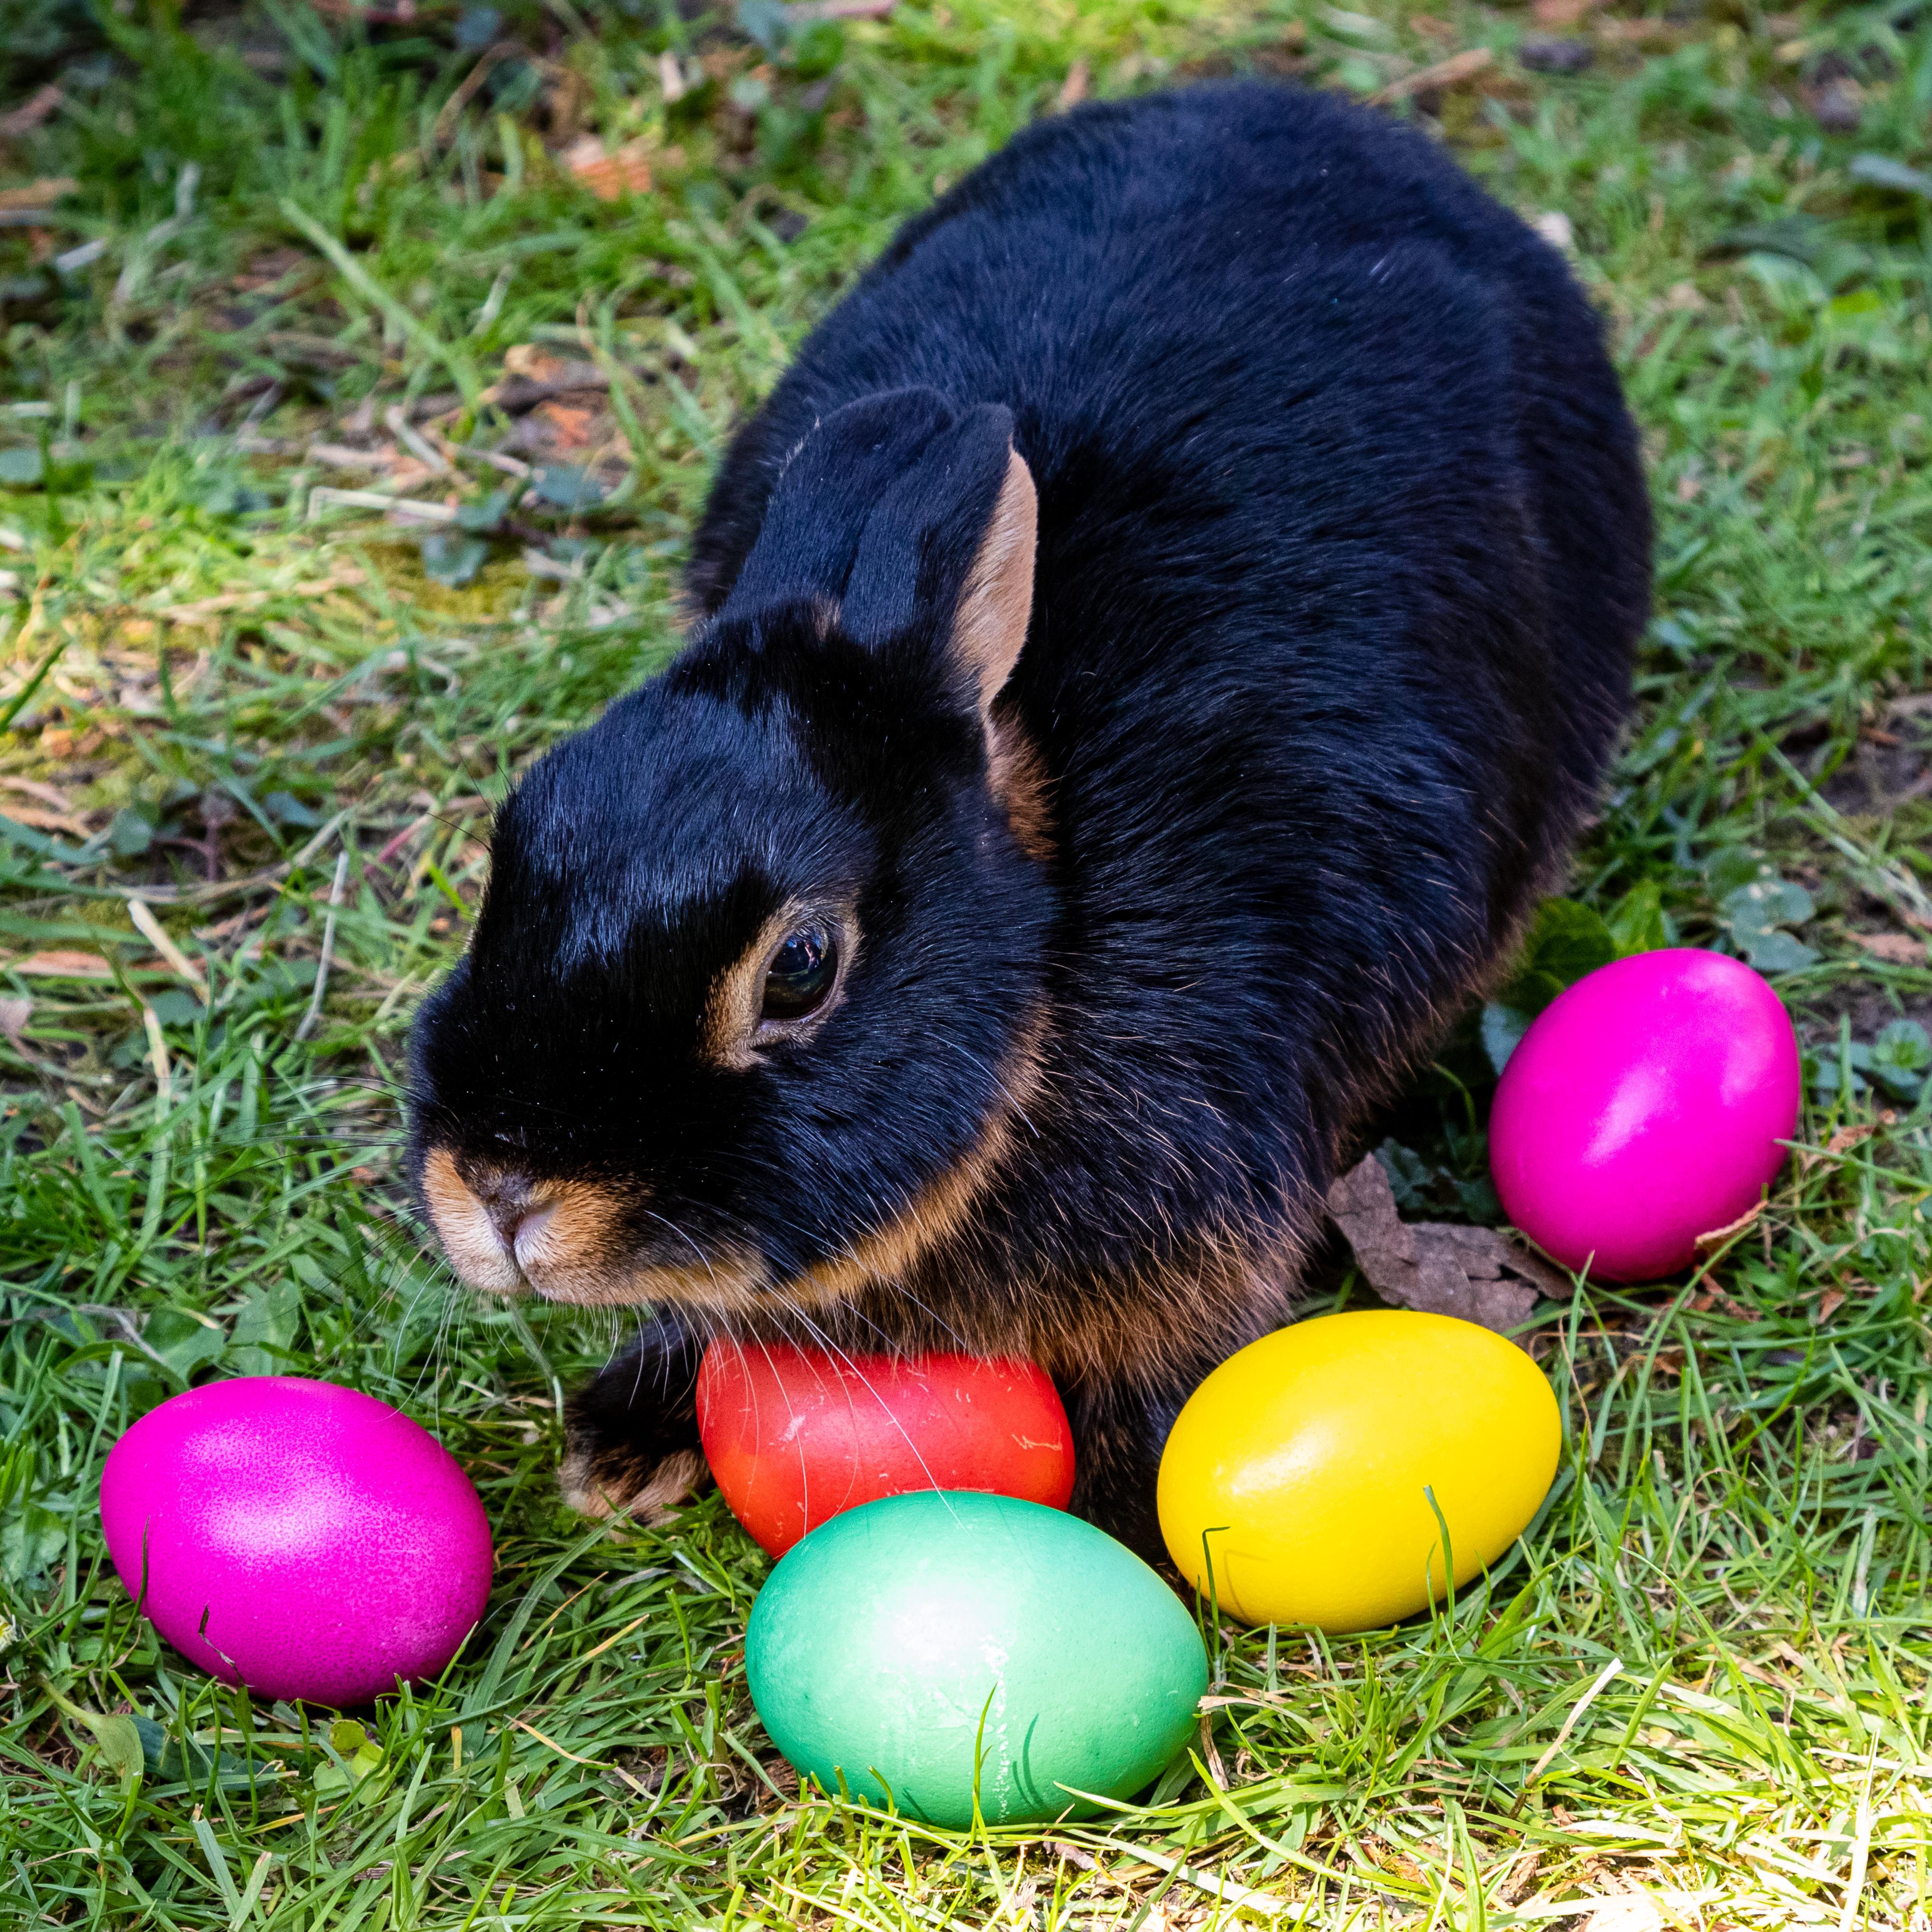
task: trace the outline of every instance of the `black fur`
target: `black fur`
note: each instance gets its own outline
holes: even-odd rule
[[[1648,610],[1649,526],[1634,437],[1592,313],[1558,256],[1419,135],[1329,98],[1245,83],[1090,106],[1032,128],[911,224],[819,329],[728,455],[695,542],[688,583],[701,622],[677,662],[533,768],[499,816],[494,876],[469,956],[424,1009],[416,1037],[416,1144],[547,1179],[590,1179],[622,1199],[620,1264],[699,1265],[749,1253],[777,1286],[830,1264],[998,1138],[944,1238],[825,1307],[733,1316],[694,1291],[675,1320],[825,1336],[845,1348],[952,1346],[1031,1352],[1061,1380],[1076,1423],[1080,1508],[1148,1547],[1153,1466],[1174,1406],[1216,1360],[1285,1318],[1324,1190],[1360,1118],[1497,964],[1586,811],[1628,700],[1631,647]],[[1004,472],[1007,417],[1039,490],[1039,554],[1028,639],[997,716],[1042,767],[1051,849],[1032,852],[990,778],[987,739],[948,640],[951,610]],[[861,937],[839,1006],[813,1039],[742,1071],[706,1063],[700,1038],[706,991],[788,897],[849,899]],[[579,1449],[650,1460],[689,1420],[652,1400],[578,1408]]]

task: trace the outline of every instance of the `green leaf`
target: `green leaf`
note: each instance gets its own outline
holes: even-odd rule
[[[490,554],[489,544],[479,537],[438,531],[422,538],[420,545],[421,559],[424,573],[434,581],[452,588],[463,588],[474,580]]]
[[[1760,855],[1740,847],[1721,848],[1707,860],[1704,868],[1705,877],[1713,897],[1720,902],[1738,888],[1752,884],[1770,868]]]
[[[1772,873],[1730,896],[1725,904],[1732,919],[1747,924],[1754,921],[1766,928],[1780,925],[1802,926],[1814,916],[1815,908],[1810,896],[1801,886],[1781,879]]]
[[[154,835],[154,827],[144,814],[129,807],[116,812],[108,829],[108,844],[110,850],[119,858],[136,857],[149,849]]]
[[[0,449],[0,486],[29,488],[38,487],[44,479],[44,465],[42,454],[38,448],[14,448]]]
[[[783,49],[789,36],[790,26],[788,8],[780,0],[740,0],[736,11],[739,29],[758,44],[768,56],[776,58]]]
[[[1916,1100],[1925,1086],[1928,1067],[1932,1067],[1932,1041],[1924,1027],[1916,1021],[1902,1019],[1892,1022],[1880,1030],[1872,1046],[1869,1062],[1870,1071],[1894,1097],[1906,1100]]]
[[[1645,880],[1634,887],[1609,911],[1605,923],[1619,958],[1669,946],[1672,939],[1662,906],[1661,886],[1655,880]]]
[[[65,1520],[36,1502],[10,1504],[4,1521],[0,1521],[0,1581],[37,1589],[47,1570],[66,1550],[67,1527]]]
[[[148,1002],[159,1021],[166,1027],[192,1028],[197,1024],[204,1009],[196,996],[184,989],[170,988],[152,994]]]
[[[1814,1060],[1806,1055],[1804,1064],[1810,1084],[1821,1092],[1830,1094],[1845,1086],[1855,1096],[1867,1091],[1867,1083],[1862,1076],[1870,1066],[1870,1048],[1863,1042],[1854,1042],[1844,1049],[1834,1046]]]
[[[1783,878],[1762,857],[1742,848],[1726,848],[1708,861],[1705,873],[1718,901],[1718,915],[1733,947],[1756,970],[1767,973],[1796,971],[1815,963],[1819,955],[1782,928],[1804,925],[1816,915],[1810,895],[1800,885]]]
[[[179,1774],[180,1754],[164,1727],[152,1718],[138,1715],[131,1719],[142,1750],[145,1768],[152,1775],[173,1778]]]
[[[102,1717],[93,1721],[93,1728],[104,1760],[121,1780],[128,1782],[141,1776],[146,1766],[142,1740],[134,1720],[128,1716],[116,1714]]]
[[[143,1765],[148,1776],[164,1783],[205,1783],[212,1773],[225,1789],[280,1774],[284,1768],[280,1760],[264,1754],[251,1760],[247,1754],[224,1748],[217,1754],[190,1739],[184,1750],[181,1742],[160,1722],[139,1714],[127,1720],[137,1736]]]
[[[473,54],[482,52],[498,38],[501,31],[502,17],[497,8],[486,5],[474,5],[465,8],[456,22],[454,35],[457,46],[464,52]]]
[[[1376,1156],[1388,1174],[1398,1209],[1414,1214],[1433,1206],[1426,1192],[1436,1176],[1436,1170],[1416,1152],[1390,1138],[1375,1149]]]
[[[1760,972],[1770,974],[1799,971],[1816,963],[1820,955],[1786,932],[1775,931],[1743,936],[1742,948],[1747,962]]]
[[[142,1739],[136,1721],[124,1715],[97,1713],[78,1706],[48,1684],[47,1691],[57,1706],[68,1718],[86,1727],[92,1735],[106,1763],[123,1782],[140,1777],[146,1766]]]
[[[1534,1018],[1566,988],[1617,957],[1617,948],[1600,915],[1577,902],[1558,898],[1543,902],[1533,921],[1515,973],[1497,997],[1497,1003],[1528,1018]]]
[[[1484,1048],[1497,1075],[1500,1076],[1534,1016],[1494,1000],[1486,1004],[1481,1013],[1480,1029]]]
[[[322,824],[321,815],[285,789],[268,792],[262,802],[266,812],[278,824],[312,828]]]
[[[505,488],[494,490],[479,502],[458,506],[456,526],[464,532],[479,535],[494,530],[499,526],[521,493],[520,485],[515,488]]]
[[[290,1366],[285,1358],[294,1348],[300,1328],[302,1294],[295,1280],[285,1276],[252,1294],[234,1322],[231,1336],[231,1361],[237,1373],[250,1376],[273,1375],[287,1372]]]
[[[1886,156],[1868,153],[1853,157],[1846,170],[1851,178],[1859,184],[1920,196],[1932,200],[1932,175]]]
[[[185,1310],[164,1306],[150,1316],[142,1330],[142,1340],[150,1350],[185,1382],[197,1367],[220,1356],[226,1345],[226,1336],[218,1324],[211,1328]]]
[[[340,1761],[318,1768],[313,1780],[318,1792],[356,1786],[382,1765],[384,1752],[358,1722],[349,1718],[338,1718],[330,1725],[327,1736],[328,1746]]]
[[[549,465],[536,472],[533,482],[533,492],[542,501],[562,509],[573,511],[592,507],[603,501],[606,493],[602,485],[584,469],[567,465]]]
[[[832,72],[842,58],[845,46],[844,34],[836,20],[825,20],[813,22],[794,34],[788,50],[788,66],[802,80],[818,80]]]

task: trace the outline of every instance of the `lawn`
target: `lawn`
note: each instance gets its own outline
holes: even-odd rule
[[[678,10],[653,0],[0,2],[0,1924],[203,1928],[814,1928],[1324,1926],[1922,1927],[1932,1924],[1928,1508],[1932,968],[1932,16],[1912,3],[1764,14],[1749,0],[1630,6],[1154,1]],[[1215,1678],[1195,1748],[1137,1808],[1052,1830],[949,1835],[799,1790],[750,1708],[741,1646],[764,1560],[711,1496],[656,1529],[572,1518],[554,1494],[560,1394],[613,1341],[594,1322],[469,1299],[422,1247],[398,1172],[397,1089],[415,1000],[457,954],[486,867],[488,812],[520,766],[674,649],[682,548],[724,434],[892,225],[1034,116],[1167,80],[1253,70],[1351,92],[1420,119],[1568,253],[1600,309],[1643,428],[1659,520],[1658,598],[1634,723],[1537,970],[1673,940],[1739,952],[1772,975],[1807,1046],[1804,1143],[1761,1214],[1682,1281],[1544,1303],[1528,1337],[1562,1400],[1567,1447],[1552,1498],[1518,1550],[1444,1616],[1360,1638],[1210,1626]],[[337,1720],[212,1685],[157,1642],[107,1565],[94,1504],[102,1457],[131,1419],[192,1380],[281,1370],[351,1383],[436,1430],[476,1480],[498,1537],[488,1614],[442,1682]],[[1493,1220],[1480,1129],[1510,1011],[1472,1016],[1382,1130],[1405,1214]],[[1337,1251],[1312,1305],[1366,1296]],[[1527,972],[1508,997],[1526,1010],[1554,988]]]

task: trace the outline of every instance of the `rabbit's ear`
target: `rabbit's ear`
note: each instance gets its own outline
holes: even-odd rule
[[[1024,644],[1031,607],[1037,519],[1036,496],[1028,466],[1012,448],[1012,416],[1003,406],[980,405],[933,438],[882,499],[866,522],[841,608],[840,627],[857,642],[879,644],[916,627],[922,616],[940,613],[947,656],[983,718],[1010,673]]]
[[[1017,452],[1010,450],[1005,475],[956,611],[948,655],[975,679],[981,717],[988,716],[994,699],[1011,674],[1027,640],[1033,598],[1037,532],[1037,495],[1029,467]]]
[[[790,598],[819,597],[836,603],[843,592],[868,520],[895,481],[916,464],[922,450],[952,422],[952,413],[935,391],[917,387],[880,394],[844,406],[824,418],[790,454],[770,496],[759,534],[718,615],[736,618]]]

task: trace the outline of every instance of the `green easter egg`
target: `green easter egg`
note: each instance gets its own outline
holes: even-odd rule
[[[987,1493],[922,1492],[886,1497],[832,1518],[793,1547],[764,1585],[748,1622],[746,1666],[756,1708],[770,1736],[800,1774],[916,1817],[954,1828],[971,1823],[976,1758],[981,1815],[989,1822],[1038,1822],[1085,1809],[1072,1792],[1126,1798],[1156,1777],[1188,1738],[1207,1680],[1206,1656],[1192,1617],[1154,1571],[1106,1534],[1063,1511]]]

